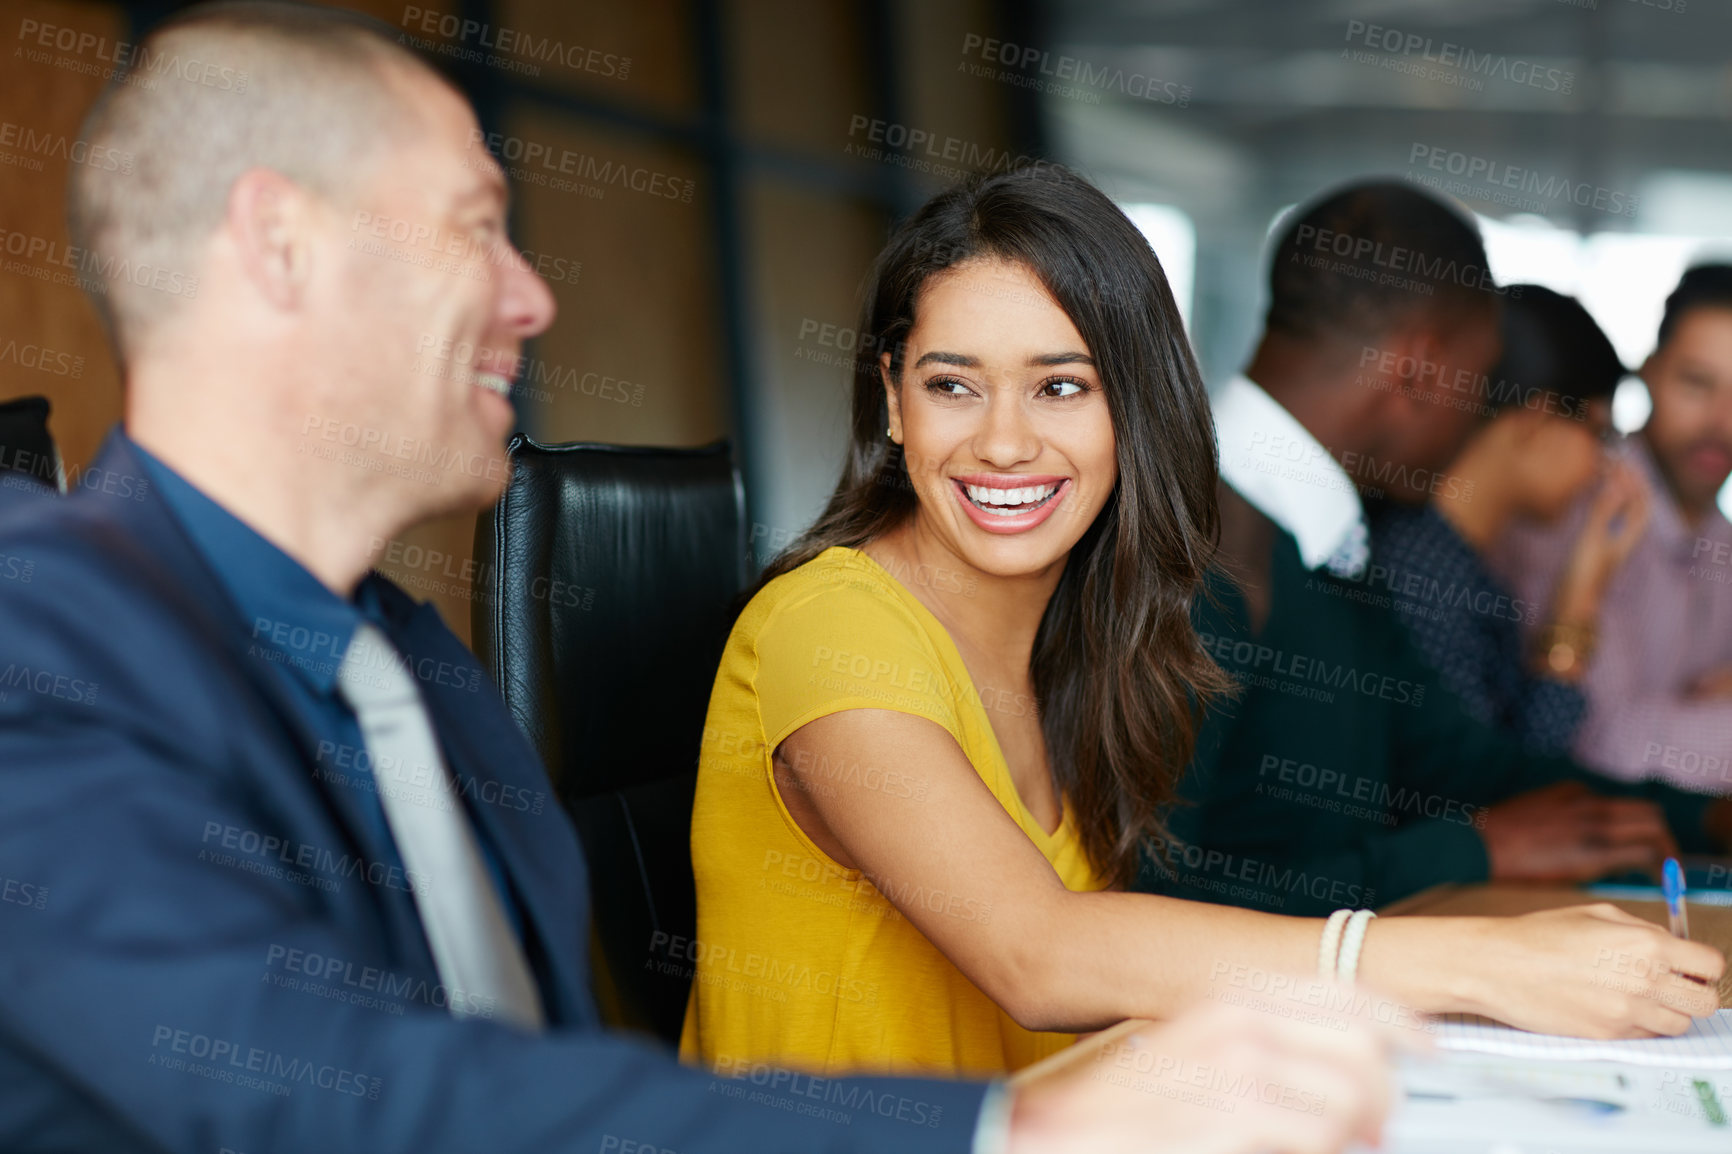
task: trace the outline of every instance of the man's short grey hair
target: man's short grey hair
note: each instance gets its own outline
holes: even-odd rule
[[[285,3],[239,3],[202,6],[162,24],[139,44],[126,72],[102,95],[82,130],[92,155],[130,155],[131,166],[74,165],[69,188],[69,225],[81,275],[123,360],[134,353],[152,325],[197,293],[198,250],[219,227],[235,178],[255,167],[271,169],[322,197],[340,200],[353,191],[402,132],[413,131],[415,113],[399,86],[406,69],[439,75],[411,51],[391,40],[389,28],[355,14]]]

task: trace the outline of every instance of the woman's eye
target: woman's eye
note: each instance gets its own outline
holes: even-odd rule
[[[953,377],[937,377],[928,381],[925,387],[930,392],[951,396],[968,395],[971,391],[965,382]]]
[[[1043,384],[1042,391],[1048,395],[1058,397],[1065,397],[1074,396],[1087,391],[1087,386],[1082,382],[1072,379],[1062,378],[1048,381]]]

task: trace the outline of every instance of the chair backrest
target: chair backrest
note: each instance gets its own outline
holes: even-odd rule
[[[49,400],[38,394],[0,402],[0,472],[23,474],[50,488],[58,488],[60,471],[59,455],[48,425],[51,408]]]
[[[544,445],[520,434],[510,444],[514,472],[502,501],[478,520],[474,557],[481,571],[472,611],[474,648],[492,672],[516,720],[538,749],[582,840],[591,875],[595,975],[603,1012],[615,1025],[646,1030],[671,1041],[678,1037],[693,968],[672,950],[674,939],[693,940],[696,921],[689,843],[697,761],[710,691],[732,617],[733,602],[748,578],[743,486],[725,441],[697,449],[642,448],[594,444]]]

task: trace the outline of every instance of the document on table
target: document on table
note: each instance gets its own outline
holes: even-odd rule
[[[1466,1151],[1506,1154],[1725,1154],[1732,1149],[1732,1132],[1724,1103],[1732,1104],[1732,1075],[1586,1061],[1547,1061],[1459,1051],[1441,1051],[1433,1058],[1403,1058],[1397,1062],[1404,1095],[1385,1132],[1384,1154],[1461,1154]]]
[[[1694,1020],[1690,1031],[1675,1037],[1602,1041],[1531,1033],[1470,1016],[1448,1015],[1439,1020],[1434,1039],[1439,1048],[1515,1057],[1561,1061],[1598,1061],[1643,1066],[1681,1067],[1702,1070],[1732,1070],[1732,1010],[1721,1010],[1713,1016]]]

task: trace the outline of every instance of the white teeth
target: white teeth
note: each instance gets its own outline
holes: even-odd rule
[[[473,375],[473,384],[485,388],[504,398],[509,399],[511,391],[510,381],[503,375],[491,372],[479,371]]]
[[[1043,502],[1054,494],[1059,486],[1057,482],[1049,485],[1001,489],[965,484],[964,488],[973,502],[987,511],[1003,515],[1010,515],[1014,510],[996,508],[992,506],[1019,506]]]

